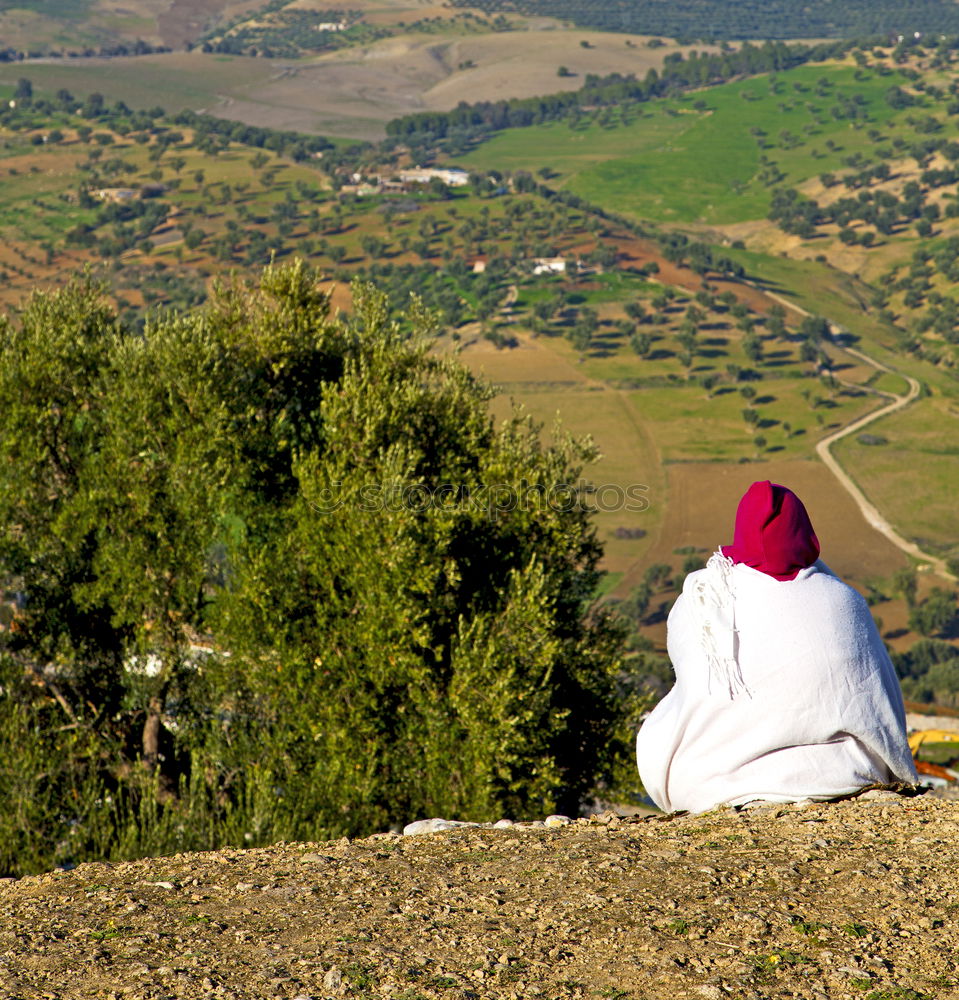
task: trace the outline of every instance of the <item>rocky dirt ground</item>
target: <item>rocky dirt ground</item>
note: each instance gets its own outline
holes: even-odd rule
[[[882,1000],[959,997],[959,826],[959,803],[874,790],[852,801],[625,820],[609,814],[559,827],[466,828],[420,836],[378,835],[369,839],[180,855],[119,864],[85,864],[74,870],[0,882],[0,998],[4,1000],[258,998],[456,998],[664,998],[858,998]]]

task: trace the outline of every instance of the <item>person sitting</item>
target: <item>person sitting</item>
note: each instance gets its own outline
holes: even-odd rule
[[[719,549],[701,570],[689,574],[667,620],[667,649],[677,677],[673,688],[646,719],[637,736],[637,761],[644,788],[662,810],[702,812],[720,805],[826,799],[853,793],[871,784],[918,781],[906,738],[904,705],[898,679],[864,599],[818,559],[820,547],[804,505],[790,489],[768,481],[752,483],[737,509],[733,544]]]

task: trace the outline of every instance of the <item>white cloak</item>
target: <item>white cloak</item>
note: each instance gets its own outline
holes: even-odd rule
[[[637,760],[644,787],[655,803],[665,811],[701,812],[721,804],[738,805],[755,800],[778,802],[827,798],[850,793],[875,782],[918,781],[905,733],[905,714],[899,682],[864,599],[819,561],[800,572],[794,580],[784,582],[716,553],[704,569],[690,574],[669,616],[667,646],[677,679],[674,687],[647,718],[637,735]]]

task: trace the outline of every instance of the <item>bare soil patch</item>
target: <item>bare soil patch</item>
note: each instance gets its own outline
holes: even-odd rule
[[[641,80],[651,67],[659,70],[667,53],[683,50],[674,44],[652,49],[647,47],[645,37],[565,29],[549,24],[521,31],[466,36],[436,46],[451,73],[424,93],[424,102],[430,109],[449,110],[461,101],[490,100],[535,96],[580,88],[587,74],[632,73]],[[559,66],[565,66],[574,76],[558,77]],[[456,68],[468,61],[474,65],[460,72]]]
[[[651,279],[664,284],[683,288],[692,293],[700,291],[706,282],[717,295],[730,291],[753,311],[763,315],[767,314],[773,305],[780,304],[760,289],[738,281],[723,279],[711,274],[705,279],[690,268],[679,266],[663,258],[656,243],[642,238],[614,240],[621,257],[623,266],[639,268],[649,263],[656,263],[658,270]]]
[[[627,820],[607,815],[557,828],[462,829],[414,838],[385,834],[363,840],[178,855],[123,864],[95,864],[0,884],[0,998],[47,997],[51,1000],[231,997],[240,1000],[354,997],[490,1000],[597,998],[807,998],[897,997],[954,998],[958,955],[954,921],[959,855],[954,834],[959,808],[954,802],[873,791],[853,801]]]
[[[584,73],[633,72],[641,76],[651,67],[660,67],[666,54],[678,47],[646,48],[642,38],[630,39],[634,47],[626,47],[626,37],[562,29],[542,30],[535,29],[474,35],[411,34],[384,39],[369,46],[339,50],[293,66],[269,84],[257,88],[256,94],[229,93],[230,105],[210,108],[213,113],[255,124],[267,124],[265,116],[281,116],[277,127],[298,128],[308,131],[337,131],[337,120],[346,127],[339,134],[376,139],[384,134],[387,120],[419,110],[450,110],[460,102],[528,97],[581,87]],[[565,64],[578,75],[562,78],[557,76],[558,67]]]

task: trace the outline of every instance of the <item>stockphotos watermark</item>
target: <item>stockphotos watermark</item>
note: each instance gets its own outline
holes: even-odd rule
[[[648,486],[643,484],[597,484],[582,480],[575,483],[532,484],[522,479],[518,484],[482,484],[474,486],[446,483],[433,486],[417,483],[367,483],[352,491],[344,491],[342,482],[335,481],[320,490],[311,501],[312,509],[325,514],[332,513],[348,505],[364,512],[424,512],[430,510],[466,510],[485,514],[491,521],[514,511],[528,511],[546,508],[558,512],[569,512],[579,508],[591,511],[642,513],[649,509]]]

